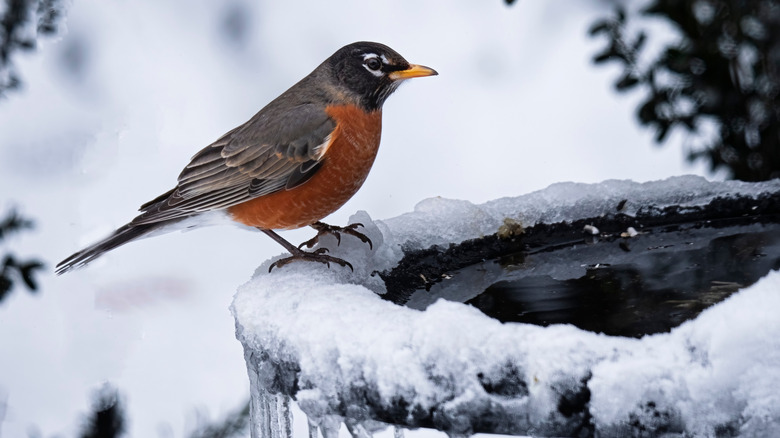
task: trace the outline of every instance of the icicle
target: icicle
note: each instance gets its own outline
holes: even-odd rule
[[[319,425],[323,438],[338,438],[339,434],[339,430],[341,426],[342,420],[341,416],[324,416],[320,421]]]
[[[373,434],[360,422],[356,420],[347,418],[345,421],[345,423],[350,433],[353,438],[372,438]]]
[[[318,438],[318,424],[313,421],[312,420],[312,419],[307,416],[308,430],[308,437],[311,438]]]
[[[398,426],[394,426],[394,438],[405,438],[404,428]]]
[[[252,397],[250,406],[251,422],[252,426],[251,433],[251,438],[292,438],[292,417],[289,404],[289,397],[281,394],[273,394],[261,389],[255,392]]]

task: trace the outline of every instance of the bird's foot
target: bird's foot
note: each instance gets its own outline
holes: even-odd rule
[[[317,234],[311,239],[304,242],[298,246],[299,249],[304,247],[311,248],[318,242],[320,237],[327,234],[330,234],[335,236],[337,240],[337,245],[340,245],[342,233],[353,236],[368,244],[370,249],[373,249],[372,241],[363,233],[356,231],[357,226],[358,227],[364,228],[364,225],[360,223],[351,224],[344,227],[329,225],[318,221],[310,226],[316,230],[317,230]]]
[[[294,252],[291,256],[280,259],[272,263],[269,268],[269,274],[274,267],[282,268],[281,267],[295,261],[312,261],[326,264],[330,269],[330,263],[332,262],[348,268],[354,272],[353,266],[348,262],[342,259],[324,254],[329,250],[326,248],[320,248],[312,252],[309,252],[301,250]]]

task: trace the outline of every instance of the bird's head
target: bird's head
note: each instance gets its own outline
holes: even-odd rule
[[[435,75],[439,74],[435,70],[421,65],[411,64],[394,50],[380,43],[368,42],[356,42],[340,49],[329,58],[325,63],[340,87],[344,88],[347,92],[355,95],[366,109],[373,110],[381,108],[385,100],[405,79]]]

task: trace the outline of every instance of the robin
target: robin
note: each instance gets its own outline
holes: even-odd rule
[[[371,245],[371,241],[355,229],[362,224],[354,224],[341,228],[325,224],[319,221],[339,208],[356,193],[365,180],[374,161],[380,142],[382,105],[403,81],[410,78],[438,75],[434,69],[408,62],[394,50],[382,44],[370,42],[357,42],[341,48],[300,81],[267,105],[245,123],[233,129],[195,155],[181,173],[176,188],[140,206],[141,214],[106,238],[72,255],[57,265],[55,273],[60,274],[85,265],[101,255],[130,241],[150,235],[203,225],[215,216],[258,229],[283,246],[291,255],[272,264],[269,270],[295,260],[305,260],[352,267],[347,261],[327,255],[324,248],[313,251],[301,250],[304,245],[311,248],[322,234],[333,233],[340,240],[340,233],[350,234]],[[310,225],[318,231],[314,238],[296,247],[272,230],[298,228]]]

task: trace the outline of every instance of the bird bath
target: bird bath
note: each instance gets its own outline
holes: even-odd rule
[[[380,427],[434,428],[457,436],[483,432],[543,436],[722,435],[769,436],[780,427],[780,396],[766,389],[780,387],[780,375],[773,371],[780,356],[780,322],[775,314],[780,301],[780,230],[780,182],[757,184],[707,182],[699,178],[689,177],[645,184],[626,182],[555,186],[533,194],[476,206],[462,201],[428,200],[413,213],[376,223],[364,214],[352,220],[364,223],[375,248],[350,240],[328,246],[334,254],[354,262],[355,272],[296,262],[268,275],[266,262],[237,293],[233,305],[238,337],[244,347],[252,395],[253,437],[291,435],[288,403],[292,399],[308,417],[311,432],[331,437],[343,423],[353,436],[366,437]]]

